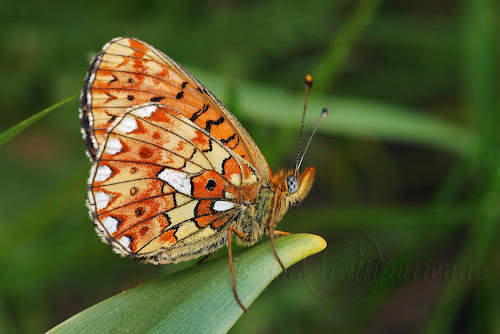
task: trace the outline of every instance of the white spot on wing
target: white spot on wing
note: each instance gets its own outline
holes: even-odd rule
[[[127,134],[132,132],[138,128],[137,122],[136,122],[135,118],[129,115],[127,115],[118,125],[116,128],[119,132],[125,133]]]
[[[156,105],[149,105],[138,109],[133,112],[134,114],[140,117],[150,117],[152,114],[156,109],[157,108]]]
[[[111,176],[112,172],[111,168],[110,167],[106,165],[103,165],[98,167],[95,178],[95,181],[104,181],[108,179]]]
[[[122,146],[120,140],[116,138],[112,138],[108,140],[106,146],[106,153],[114,155],[122,151]]]
[[[216,201],[213,206],[213,209],[216,211],[226,211],[231,209],[234,207],[234,203],[226,201]]]
[[[241,178],[240,174],[232,174],[230,178],[230,182],[234,185],[236,186],[240,186],[241,184]]]
[[[130,246],[131,240],[131,238],[127,236],[122,236],[118,241],[119,244],[124,247],[127,251],[131,252]]]
[[[186,173],[179,172],[175,170],[165,168],[165,169],[158,174],[158,178],[163,181],[164,181],[172,187],[179,192],[187,195],[191,195],[191,184],[190,179]]]
[[[119,221],[113,217],[109,216],[102,219],[102,223],[106,229],[109,233],[113,233],[116,232],[118,227]]]
[[[97,209],[100,210],[108,206],[109,202],[110,202],[111,198],[109,195],[102,191],[99,191],[94,194],[96,203]]]

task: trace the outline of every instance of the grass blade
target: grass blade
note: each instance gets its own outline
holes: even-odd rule
[[[125,332],[138,333],[187,333],[194,332],[215,333],[227,332],[243,313],[234,298],[228,266],[227,257],[222,257],[163,277],[110,298],[81,312],[52,329],[49,333]],[[244,305],[249,306],[272,280],[281,273],[281,269],[271,250],[270,242],[268,241],[236,253],[234,260],[236,279],[239,294]],[[323,250],[327,243],[319,236],[308,234],[294,234],[276,239],[276,248],[285,266],[288,267],[306,257]]]
[[[57,103],[28,118],[25,120],[0,133],[0,147],[3,145],[23,130],[29,126],[33,124],[47,115],[52,111],[58,107],[75,98],[80,94],[76,94]]]

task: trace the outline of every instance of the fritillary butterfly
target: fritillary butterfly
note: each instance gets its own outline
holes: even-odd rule
[[[245,309],[237,295],[232,264],[231,241],[233,232],[238,242],[245,245],[253,245],[263,233],[270,235],[275,256],[284,269],[274,247],[274,234],[286,234],[275,230],[275,226],[282,218],[289,207],[301,201],[311,189],[315,173],[313,166],[298,174],[298,164],[295,170],[282,170],[276,174],[272,173],[264,157],[250,136],[231,112],[191,74],[170,58],[152,46],[134,38],[116,38],[107,43],[91,62],[81,96],[80,116],[83,135],[89,157],[93,165],[88,183],[87,204],[98,235],[120,255],[143,259],[155,264],[175,263],[207,255],[224,245],[228,246],[230,269],[236,301]]]

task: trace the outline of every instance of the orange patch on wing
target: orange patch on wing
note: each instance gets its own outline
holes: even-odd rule
[[[166,232],[161,234],[158,238],[159,241],[163,244],[167,243],[172,244],[176,242],[177,240],[175,237],[174,232],[175,234],[175,230],[170,230]]]
[[[247,179],[251,177],[253,173],[249,166],[245,164],[243,164],[243,168],[244,178]]]
[[[210,131],[213,136],[221,140],[223,139],[227,139],[228,138],[234,134],[234,132],[230,125],[228,124],[226,120],[225,121],[218,125],[212,125],[211,127],[211,131]]]
[[[141,158],[146,160],[150,158],[153,154],[153,152],[151,148],[144,145],[144,146],[141,147],[139,151],[139,155]]]
[[[137,128],[132,132],[132,133],[136,135],[140,134],[144,134],[148,132],[143,121],[139,118],[136,117]]]
[[[234,157],[230,157],[230,158],[224,161],[223,168],[223,174],[229,179],[230,179],[232,175],[237,174],[235,175],[240,175],[240,168],[235,158]]]
[[[230,217],[226,215],[221,217],[212,223],[211,225],[216,229],[220,228],[222,225],[226,224]]]
[[[107,183],[113,183],[116,181],[122,182],[127,181],[133,182],[138,179],[149,178],[156,178],[157,173],[165,167],[161,166],[157,166],[148,164],[140,163],[132,163],[128,162],[116,161],[110,160],[112,161],[100,161],[99,166],[107,165],[106,166],[110,167],[113,173],[110,178],[104,181],[100,182],[94,182],[94,187],[97,186],[103,185]],[[143,182],[148,182],[144,180]],[[113,179],[113,182],[110,181]]]
[[[103,185],[98,188],[94,182],[94,191],[102,190],[106,192],[122,194],[123,196],[116,199],[112,206],[108,204],[107,211],[117,207],[129,204],[131,201],[141,201],[147,198],[157,196],[163,195],[162,191],[163,181],[156,179],[130,180],[130,179],[124,182],[114,183],[107,185]],[[132,200],[129,195],[134,196]],[[123,173],[127,174],[127,169]]]
[[[200,200],[196,208],[196,216],[202,216],[207,215],[213,213],[213,211],[211,207],[212,200]]]
[[[178,141],[176,148],[174,150],[178,152],[183,151],[185,146],[185,142],[183,141]]]
[[[157,217],[164,216],[160,213],[170,210],[175,207],[174,198],[174,194],[169,194],[167,195],[161,196],[127,204],[123,206],[110,210],[105,215],[109,214],[113,216],[119,216],[124,217],[117,233],[121,233],[139,224],[148,223]],[[104,215],[100,215],[99,218],[103,219]],[[165,222],[166,226],[169,222]]]
[[[133,56],[138,58],[142,58],[148,50],[148,48],[141,43],[135,40],[131,39],[127,40],[129,41],[130,47],[137,50],[134,50]]]
[[[147,232],[148,232],[150,228],[148,226],[144,226],[140,228],[139,232],[140,236],[144,237]]]
[[[253,185],[245,185],[241,187],[242,198],[251,202],[257,197],[257,189],[258,189],[256,184],[251,184]]]
[[[150,117],[148,117],[148,121],[161,123],[172,124],[173,122],[172,116],[170,114],[176,115],[178,114],[169,108],[161,107],[162,108],[159,107],[154,111]]]
[[[191,140],[194,145],[198,148],[203,151],[210,149],[209,137],[204,134],[200,131],[199,130],[195,130],[196,137],[192,138]]]
[[[192,178],[193,188],[193,196],[196,198],[223,198],[223,191],[230,186],[225,179],[220,176],[217,172],[211,170],[207,170],[199,175]]]
[[[148,244],[152,240],[161,235],[163,231],[167,228],[169,223],[167,219],[162,215],[159,215],[149,220],[143,222],[134,226],[133,226],[126,230],[120,225],[118,231],[112,234],[115,240],[119,240],[124,235],[132,237],[133,241],[130,245],[131,251],[134,252],[140,251],[140,249]]]
[[[164,66],[162,66],[162,71],[158,73],[159,78],[160,77],[167,78],[170,76],[170,72],[168,68]]]
[[[152,145],[141,142],[128,137],[120,137],[119,138],[123,148],[119,153],[113,155],[105,153],[104,151],[103,158],[112,160],[117,159],[140,163],[141,162],[146,162],[164,166],[168,166],[174,168],[180,168],[185,164],[185,159],[170,152]],[[132,133],[128,136],[132,137]]]
[[[221,215],[219,214],[214,214],[212,215],[208,215],[200,217],[198,217],[194,219],[198,225],[198,226],[203,227],[211,223]]]

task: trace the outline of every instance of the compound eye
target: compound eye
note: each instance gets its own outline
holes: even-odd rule
[[[292,194],[296,193],[298,189],[299,185],[299,183],[296,177],[294,176],[288,176],[286,180],[289,193]]]

